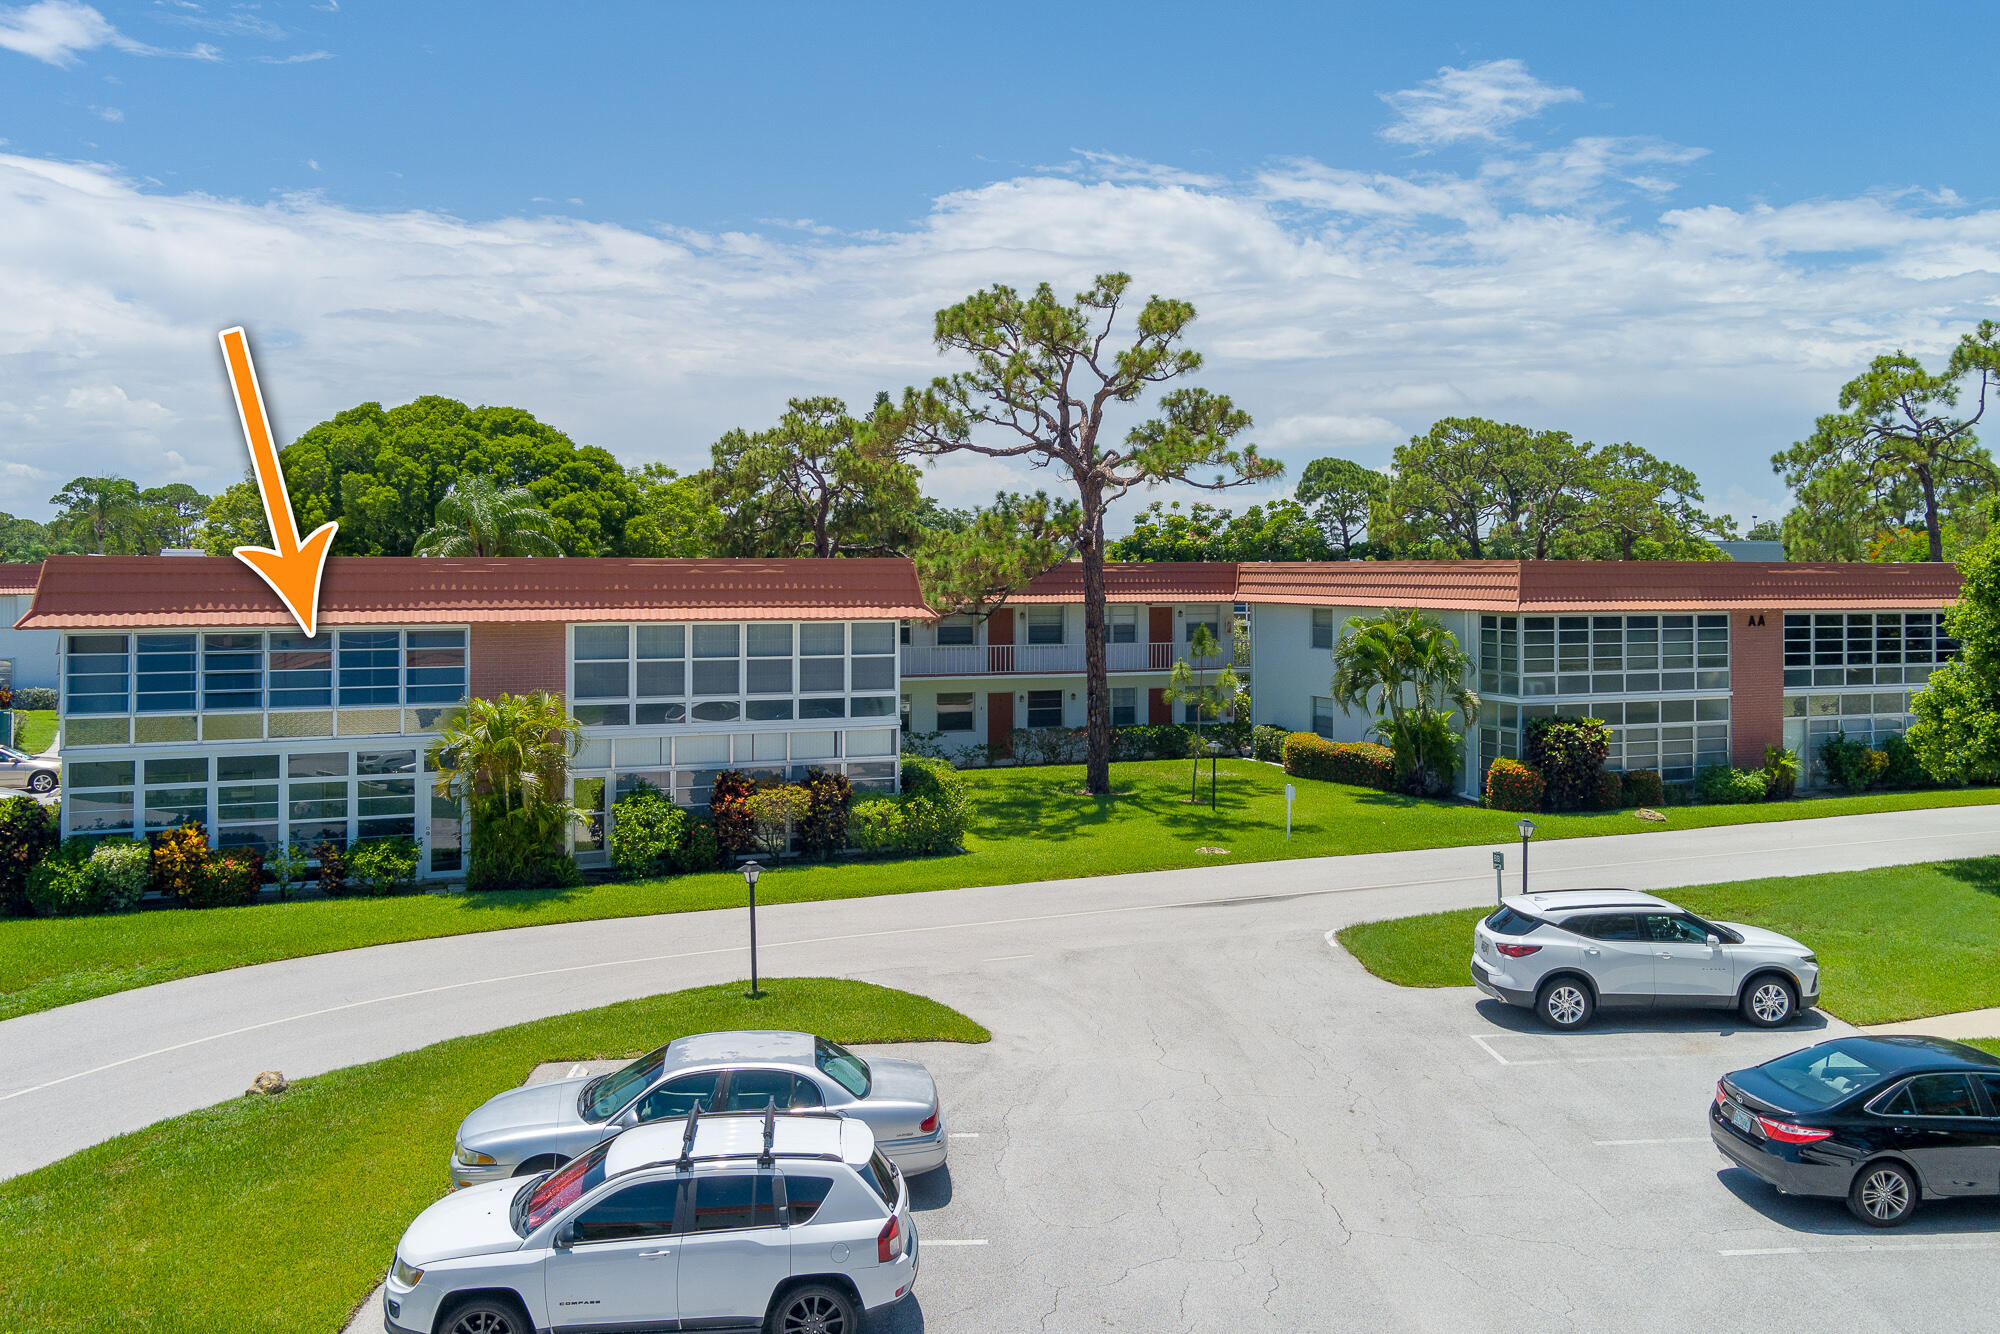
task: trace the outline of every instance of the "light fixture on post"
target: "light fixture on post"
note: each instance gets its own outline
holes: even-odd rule
[[[1223,749],[1221,742],[1213,740],[1207,743],[1207,752],[1211,761],[1211,812],[1216,810],[1216,761]]]
[[[749,904],[751,978],[750,999],[760,999],[762,995],[758,980],[756,915],[756,885],[764,869],[757,861],[751,860],[740,868],[748,888]]]
[[[1525,895],[1528,891],[1528,843],[1536,829],[1534,822],[1524,817],[1516,823],[1521,839],[1521,892]]]

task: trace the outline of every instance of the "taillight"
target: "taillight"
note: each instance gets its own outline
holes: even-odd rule
[[[897,1216],[892,1214],[878,1235],[878,1262],[887,1264],[899,1259],[902,1254],[903,1246],[899,1220]]]
[[[1715,1092],[1715,1101],[1718,1105],[1727,1102],[1727,1092],[1725,1084],[1722,1080],[1718,1080]]]
[[[1816,1142],[1830,1137],[1833,1132],[1827,1129],[1808,1128],[1773,1120],[1759,1115],[1756,1120],[1767,1137],[1776,1141],[1791,1144],[1802,1144]]]
[[[1539,951],[1542,947],[1537,945],[1509,944],[1501,943],[1496,946],[1500,953],[1509,958],[1523,958]]]
[[[934,1109],[930,1115],[919,1123],[919,1133],[928,1134],[934,1133],[938,1128],[940,1116],[939,1111]]]

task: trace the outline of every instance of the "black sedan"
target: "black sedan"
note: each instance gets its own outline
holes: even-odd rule
[[[1855,1216],[1870,1226],[1889,1227],[1908,1221],[1924,1197],[2000,1196],[2000,1057],[1949,1040],[1916,1036],[1838,1038],[1723,1077],[1709,1113],[1711,1138],[1726,1157],[1786,1194],[1844,1198]]]

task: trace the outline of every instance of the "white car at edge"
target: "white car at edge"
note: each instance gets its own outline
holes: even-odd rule
[[[864,1316],[908,1296],[917,1277],[917,1240],[903,1176],[877,1149],[865,1123],[833,1113],[711,1113],[629,1129],[548,1173],[473,1186],[446,1196],[419,1215],[400,1240],[383,1295],[388,1334],[533,1334],[538,1331],[702,1329],[784,1334],[855,1334]]]
[[[1747,1023],[1760,1027],[1779,1027],[1819,1002],[1820,976],[1816,955],[1802,943],[1768,930],[1736,923],[1710,922],[1653,895],[1621,889],[1555,891],[1508,897],[1476,927],[1470,974],[1480,990],[1508,1004],[1531,1008],[1551,1027],[1568,1031],[1586,1026],[1599,1008],[1701,1007],[1737,1009]]]

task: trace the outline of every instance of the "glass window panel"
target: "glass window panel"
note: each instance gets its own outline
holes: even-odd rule
[[[412,750],[382,752],[362,752],[356,756],[355,772],[362,775],[405,774],[416,772],[416,752]]]
[[[623,660],[629,655],[629,628],[625,626],[577,626],[574,630],[574,657],[579,661]]]
[[[1062,644],[1064,635],[1064,608],[1060,606],[1038,606],[1026,608],[1027,632],[1027,644]]]
[[[846,701],[842,698],[809,698],[800,700],[799,717],[803,719],[819,719],[840,718],[846,716]]]
[[[395,631],[343,631],[338,635],[337,658],[339,702],[342,706],[399,703],[400,675],[400,633]]]
[[[209,782],[209,761],[206,757],[147,759],[144,764],[145,782],[149,785],[205,783]]]
[[[788,642],[784,658],[751,658],[747,665],[747,694],[791,694],[793,689],[793,666]]]
[[[350,762],[348,754],[347,753],[295,754],[288,757],[287,766],[288,777],[305,778],[343,776],[348,775]]]
[[[739,627],[735,625],[711,625],[693,626],[693,652],[696,659],[735,658],[739,651]]]
[[[575,695],[579,699],[625,698],[629,693],[629,664],[622,659],[617,661],[579,661],[574,665]]]
[[[791,657],[793,652],[793,627],[788,624],[750,624],[746,630],[747,652],[749,657]]]
[[[635,713],[635,721],[640,725],[678,724],[684,722],[686,717],[686,708],[684,704],[676,703],[643,703],[636,706]]]
[[[637,667],[637,694],[643,697],[678,697],[686,694],[685,661],[679,658],[651,661],[641,660]]]
[[[751,721],[778,721],[791,719],[793,715],[794,703],[789,697],[784,699],[752,699],[745,704],[745,717]]]
[[[893,624],[888,622],[859,622],[851,625],[852,653],[856,656],[875,656],[891,654],[895,651],[895,637]]]
[[[217,818],[218,822],[261,820],[273,820],[277,818],[279,796],[277,783],[263,784],[219,785],[217,789]]]
[[[970,646],[976,643],[976,625],[970,617],[954,617],[941,620],[935,627],[936,643],[940,646]]]
[[[72,833],[129,831],[133,825],[133,793],[129,790],[85,793],[69,793],[64,796],[65,815]]]
[[[642,659],[677,659],[685,656],[685,627],[678,625],[642,625],[637,628],[637,656]]]
[[[802,660],[800,664],[799,688],[802,693],[811,693],[841,691],[845,689],[845,663],[839,658]]]
[[[870,717],[887,717],[896,714],[896,697],[891,695],[855,697],[851,702],[850,716],[857,718]]]
[[[972,732],[975,726],[974,707],[974,697],[972,693],[948,692],[937,695],[937,727],[942,732]]]
[[[135,764],[131,761],[99,761],[72,763],[67,766],[66,788],[129,787],[135,782]]]
[[[857,658],[852,662],[851,688],[855,692],[892,689],[896,679],[896,663],[893,657]]]
[[[145,822],[148,829],[165,829],[192,823],[205,823],[207,818],[207,790],[202,787],[188,788],[147,789],[145,796]]]
[[[587,726],[621,726],[629,724],[631,708],[623,703],[612,705],[580,703],[572,706],[572,712],[579,722]]]
[[[1694,700],[1665,700],[1660,702],[1661,719],[1662,723],[1691,722],[1694,717]]]
[[[693,664],[692,690],[695,695],[735,695],[740,693],[739,663],[736,659],[708,660],[697,657]],[[708,717],[698,710],[696,717]],[[697,636],[697,654],[701,646]],[[729,627],[733,634],[735,627]]]
[[[1641,701],[1626,701],[1625,709],[1626,723],[1631,724],[1649,724],[1658,723],[1660,716],[1660,702],[1651,700]]]
[[[799,651],[802,656],[844,656],[846,649],[846,627],[839,623],[809,623],[799,626]],[[968,617],[940,624],[940,643],[947,642],[942,634],[945,625],[962,624],[969,629],[972,623]],[[969,637],[962,642],[972,642]]]
[[[695,705],[691,712],[696,721],[710,722],[731,721],[738,717],[739,710],[737,702],[733,700],[710,700]]]
[[[1726,699],[1704,699],[1696,702],[1696,719],[1705,721],[1726,720],[1730,717],[1730,701]]]

